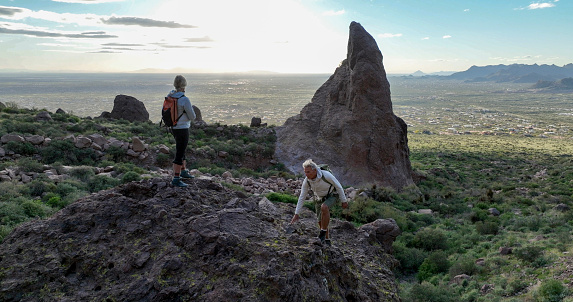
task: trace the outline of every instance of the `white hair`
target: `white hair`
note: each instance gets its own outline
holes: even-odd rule
[[[312,159],[308,159],[302,164],[303,168],[303,169],[307,167],[311,167],[314,170],[318,170],[318,166]]]
[[[185,78],[181,75],[177,75],[175,78],[174,83],[174,87],[177,89],[183,89],[187,86],[187,82]]]

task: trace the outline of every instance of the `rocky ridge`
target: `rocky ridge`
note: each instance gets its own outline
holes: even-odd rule
[[[301,222],[291,226],[287,224],[294,212],[294,205],[273,203],[262,197],[232,190],[221,185],[215,178],[202,176],[190,181],[187,189],[169,187],[169,178],[157,178],[130,183],[85,197],[71,204],[48,219],[31,221],[18,226],[0,245],[0,301],[56,300],[61,301],[185,301],[192,300],[217,301],[399,301],[396,284],[391,270],[397,261],[389,254],[392,242],[400,232],[394,220],[381,220],[356,228],[351,223],[334,219],[331,223],[334,246],[323,246],[316,238],[316,215],[307,209],[303,209]]]

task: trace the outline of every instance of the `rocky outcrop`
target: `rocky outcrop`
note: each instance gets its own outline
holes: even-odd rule
[[[277,147],[275,156],[290,169],[296,172],[302,172],[301,163],[308,158],[312,158],[319,163],[328,163],[336,176],[345,185],[355,185],[376,184],[397,189],[413,184],[407,139],[407,124],[393,113],[390,95],[390,88],[382,62],[382,55],[374,39],[359,23],[351,22],[347,57],[328,80],[317,90],[310,103],[305,106],[299,114],[288,119],[283,126],[277,129]]]
[[[334,243],[330,246],[323,245],[315,238],[317,230],[315,214],[303,208],[300,222],[286,227],[294,212],[294,205],[270,202],[264,198],[233,191],[207,177],[198,177],[189,181],[189,188],[174,188],[168,185],[170,178],[158,178],[132,183],[85,197],[71,204],[47,220],[36,220],[22,224],[6,237],[0,246],[0,301],[339,301],[399,301],[396,282],[391,270],[397,261],[386,252],[398,228],[394,220],[380,220],[357,229],[351,223],[334,219],[331,224]]]
[[[123,95],[117,95],[114,100],[114,106],[112,111],[109,116],[114,119],[124,119],[132,122],[135,121],[140,121],[144,122],[149,120],[149,114],[145,107],[144,103],[131,96]],[[102,112],[102,117],[104,116]]]

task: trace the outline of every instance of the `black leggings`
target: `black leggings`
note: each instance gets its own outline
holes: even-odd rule
[[[183,165],[183,161],[186,159],[185,156],[186,149],[189,141],[189,130],[188,128],[186,129],[172,129],[172,133],[175,139],[176,143],[176,153],[175,158],[173,161],[174,164],[179,165]]]

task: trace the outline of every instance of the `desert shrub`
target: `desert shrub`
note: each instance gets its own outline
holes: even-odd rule
[[[81,164],[88,165],[93,165],[97,159],[97,155],[93,149],[89,148],[82,149],[76,148],[72,142],[67,140],[54,140],[46,147],[40,151],[44,163],[50,164],[52,163],[59,162],[64,165],[77,165]]]
[[[405,243],[396,240],[393,244],[394,256],[400,263],[400,269],[403,273],[407,274],[416,272],[427,256],[427,252],[417,248],[410,248],[405,245]]]
[[[508,284],[506,290],[506,294],[511,296],[517,294],[523,290],[528,287],[528,282],[520,278],[518,278],[511,280]]]
[[[135,164],[131,163],[127,162],[129,163],[118,163],[114,168],[115,171],[120,174],[129,172],[130,171],[136,172],[138,174],[142,174],[146,173],[146,171],[140,167],[136,166]]]
[[[277,202],[295,204],[297,204],[298,200],[298,198],[294,196],[287,194],[279,193],[275,192],[271,192],[266,195],[266,196],[270,201]]]
[[[127,155],[127,151],[120,147],[116,146],[111,146],[106,150],[105,155],[105,157],[110,160],[114,162],[121,162],[125,161]]]
[[[543,248],[538,246],[523,246],[525,247],[521,247],[514,249],[513,253],[517,258],[523,261],[532,263],[533,262],[543,255]]]
[[[32,158],[26,157],[22,157],[24,158],[20,158],[17,162],[17,165],[20,169],[21,171],[28,172],[40,172],[44,171],[44,165],[36,160]]]
[[[141,175],[134,171],[128,171],[123,175],[121,179],[121,183],[125,183],[133,181],[137,181],[141,180]]]
[[[393,195],[395,194],[395,190],[389,187],[381,187],[373,186],[372,189],[372,198],[377,201],[382,202],[391,202],[393,199]]]
[[[489,214],[488,214],[487,210],[476,208],[475,207],[470,215],[470,220],[475,223],[479,221],[484,221],[488,218]]]
[[[158,153],[155,160],[156,165],[160,167],[165,167],[169,165],[170,163],[170,158],[169,154],[168,154]]]
[[[23,222],[27,220],[28,218],[24,210],[21,206],[21,203],[16,201],[12,201],[8,202],[0,202],[0,225],[4,225],[11,226],[16,225]]]
[[[21,203],[21,205],[24,211],[25,215],[31,218],[43,218],[52,213],[52,209],[38,200],[27,200]]]
[[[0,244],[4,239],[13,229],[13,227],[11,226],[4,225],[0,225]]]
[[[546,302],[559,302],[563,300],[567,294],[567,290],[561,281],[553,279],[550,279],[543,282],[540,287],[538,293],[539,301]]]
[[[60,196],[64,196],[69,195],[73,193],[78,191],[78,188],[72,184],[68,181],[64,181],[66,182],[61,182],[57,184],[54,193],[58,194]]]
[[[89,182],[88,183],[88,190],[91,192],[96,192],[101,190],[105,190],[116,186],[120,184],[121,181],[115,178],[110,177],[102,175],[96,175],[95,177],[91,178]]]
[[[356,198],[354,202],[349,205],[352,220],[358,223],[367,223],[372,222],[379,218],[379,214],[377,213],[376,209],[378,202],[373,199],[369,198]]]
[[[89,182],[89,180],[95,176],[95,173],[92,167],[84,166],[78,166],[80,167],[75,167],[70,171],[69,175],[78,179],[83,182]]]
[[[16,120],[7,119],[2,122],[4,128],[6,129],[7,133],[17,133],[25,135],[31,135],[38,134],[37,131],[41,129],[37,123],[32,122],[28,121]]]
[[[486,235],[495,235],[498,233],[499,227],[499,223],[494,221],[488,220],[486,221],[479,221],[475,223],[476,230],[479,234]]]
[[[440,285],[436,286],[428,282],[423,282],[419,284],[414,284],[403,300],[405,301],[418,302],[455,302],[459,301],[459,294],[455,290],[444,285]]]
[[[38,152],[37,148],[35,146],[28,142],[22,142],[10,141],[3,147],[7,150],[12,151],[17,154],[24,155],[28,155],[26,156],[32,155]]]
[[[47,182],[39,179],[35,179],[23,187],[22,188],[21,192],[26,195],[31,196],[41,196],[46,192],[52,192],[56,188],[55,184],[51,182]]]
[[[411,244],[415,247],[423,249],[427,251],[442,250],[447,249],[447,238],[445,234],[441,231],[436,229],[429,228],[425,228],[418,231],[415,235]]]
[[[444,251],[438,250],[431,253],[422,263],[419,268],[417,277],[420,282],[427,280],[431,277],[435,275],[440,273],[444,273],[448,271],[450,265],[447,259],[447,255]]]
[[[449,269],[449,274],[451,278],[452,278],[457,275],[463,274],[472,275],[477,272],[477,266],[476,268],[474,257],[463,256],[453,263]]]

